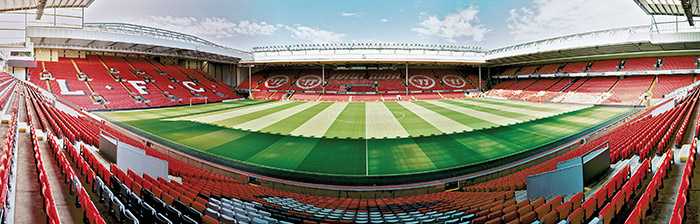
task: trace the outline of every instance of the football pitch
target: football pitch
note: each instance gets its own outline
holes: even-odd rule
[[[535,103],[484,98],[475,99],[438,100],[403,102],[314,102],[247,100],[201,105],[131,111],[96,113],[99,115],[139,134],[144,134],[152,140],[196,156],[225,165],[263,175],[280,178],[309,175],[353,177],[379,177],[422,174],[477,166],[484,169],[515,159],[515,155],[541,152],[543,147],[602,126],[636,111],[630,108],[565,104]]]

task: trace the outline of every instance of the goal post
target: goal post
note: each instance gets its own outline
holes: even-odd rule
[[[208,97],[191,97],[189,100],[189,106],[192,106],[194,102],[195,103],[199,103],[203,102],[204,104],[208,104]]]

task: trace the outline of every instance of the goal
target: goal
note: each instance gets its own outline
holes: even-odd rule
[[[202,103],[207,104],[208,102],[208,97],[191,97],[189,100],[189,105],[192,106],[193,104],[197,104]]]

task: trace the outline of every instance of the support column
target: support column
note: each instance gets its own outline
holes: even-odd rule
[[[322,84],[322,94],[325,94],[325,65],[322,65],[322,81],[321,86]]]
[[[408,61],[406,64],[406,69],[405,67],[406,71],[405,73],[406,75],[406,96],[409,96],[409,90],[408,86],[410,85],[409,78]]]
[[[249,78],[248,76],[249,88],[249,98],[252,98],[252,69],[253,65],[249,65],[248,68],[248,74]]]
[[[482,75],[481,66],[479,66],[478,69],[478,76],[479,90],[481,93],[482,89],[482,84],[481,79],[482,81]]]

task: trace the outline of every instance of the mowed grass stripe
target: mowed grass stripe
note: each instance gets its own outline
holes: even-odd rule
[[[290,116],[284,119],[266,127],[260,130],[261,132],[265,132],[281,134],[286,134],[290,133],[308,121],[316,115],[334,103],[328,102],[320,102],[305,110],[299,112],[292,116]]]
[[[554,103],[546,102],[536,103],[534,102],[518,100],[509,100],[490,98],[471,98],[472,100],[485,102],[502,103],[522,107],[533,110],[542,109],[552,111],[560,111],[560,112],[576,110],[590,107],[593,105],[571,104]]]
[[[119,112],[111,112],[108,116],[114,119],[122,122],[135,120],[156,119],[168,118],[168,117],[188,115],[215,111],[233,108],[245,107],[251,105],[255,105],[263,103],[267,103],[262,101],[232,101],[234,102],[216,103],[204,105],[197,105],[189,107],[175,107],[154,109]],[[107,115],[107,113],[101,112],[95,112],[99,114]]]
[[[319,140],[316,145],[301,163],[296,170],[300,171],[338,175],[366,175],[366,155],[365,153],[366,139],[324,139]]]
[[[346,138],[365,138],[366,134],[366,129],[365,124],[366,120],[365,115],[365,102],[350,102],[339,115],[328,129],[324,135],[331,138],[333,137]]]
[[[500,110],[484,107],[468,104],[459,101],[453,100],[439,100],[439,102],[459,107],[491,114],[497,115],[503,117],[505,117],[516,120],[525,121],[540,118],[540,117],[527,114],[523,114],[517,113],[510,111],[506,111]]]
[[[240,161],[245,161],[264,149],[278,141],[284,137],[283,135],[274,135],[262,133],[248,132],[248,134],[237,139],[207,150],[206,152]]]
[[[302,104],[298,104],[288,108],[254,119],[245,122],[234,126],[232,128],[241,129],[254,131],[258,131],[275,123],[291,116],[295,116],[296,114],[309,108],[317,104],[318,103],[312,102],[303,102]]]
[[[235,101],[223,103],[218,103],[197,105],[188,107],[176,107],[159,109],[154,112],[160,114],[166,117],[170,117],[188,115],[192,115],[212,112],[226,109],[248,107],[248,106],[265,104],[273,101],[252,101],[238,100],[240,101]],[[150,113],[153,111],[149,110],[147,111]]]
[[[474,153],[470,149],[467,144],[463,144],[457,141],[449,135],[440,135],[438,136],[415,138],[413,140],[430,159],[435,166],[439,169],[454,167],[458,164],[465,164],[471,160],[469,159],[479,159],[476,161],[482,161],[486,158]]]
[[[268,147],[260,151],[246,161],[248,162],[258,164],[265,166],[285,169],[292,170],[296,169],[312,150],[320,139],[316,138],[309,138],[290,136],[285,136],[285,137],[274,143]]]
[[[467,111],[467,113],[464,113],[460,111],[456,111],[431,102],[425,101],[416,101],[415,104],[437,113],[457,122],[474,129],[478,129],[489,128],[501,125],[501,124],[489,121],[496,119],[508,119],[491,114],[478,112],[479,111]],[[469,112],[475,112],[473,113],[468,113]]]
[[[368,175],[375,175],[420,172],[434,170],[436,167],[431,160],[419,146],[411,139],[394,139],[384,140],[368,139]]]
[[[216,123],[222,120],[247,114],[253,113],[275,107],[282,105],[286,105],[291,102],[285,101],[269,101],[269,103],[247,106],[249,107],[238,107],[225,110],[207,113],[172,118],[172,120],[190,120],[205,123]]]
[[[227,127],[233,127],[239,124],[243,123],[263,117],[277,112],[278,111],[283,110],[297,106],[306,102],[295,101],[290,103],[279,105],[262,110],[256,111],[225,119],[214,122],[215,124],[220,125]]]
[[[464,103],[480,107],[484,107],[493,109],[497,110],[510,111],[523,114],[531,114],[540,117],[547,117],[559,114],[565,112],[551,111],[553,110],[545,111],[525,109],[519,106],[508,104],[497,104],[487,103],[476,101],[466,101],[465,99]]]
[[[290,133],[292,135],[310,137],[323,137],[324,135],[336,119],[349,103],[345,102],[340,103],[332,103],[322,111],[318,113],[313,117],[306,122],[299,126]]]
[[[513,100],[506,100],[487,98],[471,98],[467,99],[462,99],[458,101],[468,101],[485,103],[502,106],[515,107],[528,110],[546,112],[555,113],[557,114],[570,111],[586,108],[591,106],[587,105],[565,104],[540,103],[536,103],[523,101]]]
[[[408,137],[409,135],[406,131],[389,109],[381,102],[366,102],[366,137],[369,138],[375,137],[376,138],[391,137],[389,138],[400,137]]]
[[[413,102],[397,102],[402,106],[411,111],[422,119],[430,123],[444,133],[450,133],[457,132],[470,131],[474,129],[461,123],[454,120],[448,118],[434,111],[424,108]]]
[[[400,105],[396,102],[385,102],[385,104],[406,131],[412,136],[416,137],[420,135],[438,135],[443,133],[431,124],[426,121],[422,119],[417,115]]]

